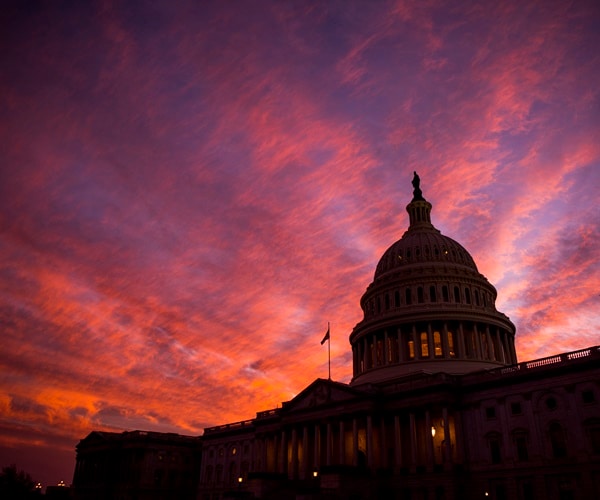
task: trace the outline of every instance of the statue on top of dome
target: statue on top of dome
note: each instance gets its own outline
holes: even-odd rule
[[[412,182],[413,188],[414,188],[413,193],[413,199],[412,201],[420,200],[424,200],[421,189],[420,188],[420,178],[416,172],[415,170]]]

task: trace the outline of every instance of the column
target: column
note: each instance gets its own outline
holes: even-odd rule
[[[302,446],[302,464],[301,477],[305,479],[309,479],[310,475],[308,468],[308,428],[305,424],[303,427]]]
[[[450,429],[448,411],[447,407],[443,407],[442,412],[443,423],[444,429],[444,449],[442,450],[445,463],[449,464],[452,462],[451,449],[452,445]]]
[[[345,435],[344,422],[342,419],[339,424],[339,464],[344,465],[345,463]]]
[[[320,444],[320,428],[319,424],[315,424],[314,435],[314,465],[315,469],[318,469],[320,465],[319,444]]]
[[[358,427],[357,419],[353,417],[353,464],[354,466],[358,466]]]
[[[383,364],[386,365],[390,364],[389,355],[390,354],[388,344],[388,330],[386,329],[384,330],[383,349]]]
[[[475,341],[476,358],[479,359],[483,359],[482,349],[481,345],[481,341],[480,337],[476,323],[473,323],[473,334]]]
[[[281,435],[280,450],[279,463],[280,461],[279,468],[279,472],[283,473],[287,473],[287,442],[285,430],[282,430]]]
[[[434,455],[433,438],[431,430],[432,426],[431,416],[429,410],[426,410],[425,415],[425,433],[426,449],[426,453],[427,465],[428,469],[432,469],[434,464]]]
[[[468,358],[467,357],[467,352],[466,350],[464,334],[462,320],[459,324],[457,334],[457,340],[459,345],[460,353],[457,357],[464,359]]]
[[[395,464],[396,468],[400,468],[402,466],[401,441],[401,436],[400,419],[399,415],[394,415],[394,438],[395,460]]]
[[[496,326],[495,333],[495,342],[498,360],[504,363],[506,362],[506,358],[500,336],[499,331],[499,330]]]
[[[367,463],[368,467],[372,469],[374,465],[373,458],[373,437],[372,416],[367,414],[367,428],[366,432],[367,444]]]
[[[442,333],[441,331],[442,339],[443,358],[448,359],[450,358],[449,348],[448,337],[448,331],[447,324],[448,323],[444,322],[442,328]]]
[[[401,364],[406,358],[404,346],[402,340],[402,332],[400,328],[398,328],[397,331],[397,338],[398,356],[398,360]]]
[[[491,334],[490,335],[489,325],[486,325],[485,333],[487,338],[488,346],[488,357],[492,360],[497,360],[497,351],[493,342]]]
[[[326,447],[326,465],[329,466],[331,465],[332,451],[332,426],[331,422],[327,422],[326,431],[326,440],[327,438]]]
[[[262,450],[261,448],[262,462],[262,470],[264,471],[268,471],[267,453],[268,445],[267,437],[268,436],[264,435],[261,441]]]
[[[411,462],[411,469],[415,469],[417,461],[417,440],[416,429],[415,414],[411,412],[409,415],[410,427],[410,440]]]
[[[416,326],[413,322],[412,327],[412,338],[414,345],[414,354],[415,354],[414,358],[415,360],[419,358],[421,350],[420,345],[420,339],[417,334],[416,327]]]
[[[292,458],[291,471],[291,477],[294,479],[298,478],[298,440],[297,431],[295,427],[292,430],[292,437],[291,435],[292,442],[291,446],[292,450],[292,454],[291,460]]]
[[[387,446],[385,419],[385,417],[381,415],[380,424],[379,440],[380,450],[380,461],[381,467],[386,468],[388,467]]]
[[[278,468],[279,464],[279,459],[278,454],[279,456],[278,443],[278,438],[277,434],[273,434],[273,467],[275,472],[279,472]],[[238,458],[240,456],[239,452],[238,454]]]
[[[503,330],[500,336],[502,339],[502,343],[504,346],[504,354],[506,357],[506,363],[510,365],[514,364],[510,350],[510,348],[508,344],[508,333]]]
[[[427,327],[428,348],[428,352],[429,354],[428,359],[434,359],[435,357],[434,345],[432,331],[432,327],[430,322],[428,322]]]

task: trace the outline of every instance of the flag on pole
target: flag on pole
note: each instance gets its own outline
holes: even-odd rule
[[[327,341],[330,339],[330,328],[329,325],[326,333],[324,337],[321,342],[321,346],[322,345]]]

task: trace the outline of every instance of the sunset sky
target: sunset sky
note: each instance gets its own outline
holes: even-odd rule
[[[497,307],[517,325],[517,353],[521,361],[600,344],[600,12],[597,1],[408,2],[376,1],[164,2],[12,2],[0,15],[0,467],[13,463],[45,484],[72,480],[76,443],[93,430],[150,430],[200,435],[204,427],[245,419],[290,399],[318,377],[327,377],[327,346],[319,343],[331,321],[332,379],[348,383],[352,374],[349,334],[361,317],[359,300],[373,276],[379,257],[407,228],[413,169],[419,173],[424,196],[433,204],[432,221],[436,227],[465,246],[498,293]]]

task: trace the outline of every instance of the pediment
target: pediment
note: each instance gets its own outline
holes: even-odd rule
[[[317,379],[291,400],[283,404],[284,411],[295,411],[305,409],[309,409],[355,399],[360,394],[356,390],[351,388],[346,384],[323,379]]]

